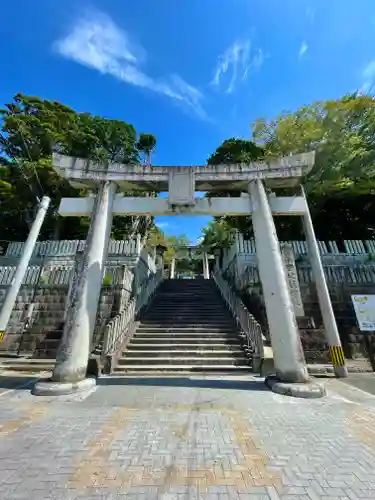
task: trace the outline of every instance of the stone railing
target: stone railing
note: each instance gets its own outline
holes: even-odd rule
[[[375,240],[343,240],[340,244],[341,252],[337,241],[318,241],[318,245],[324,265],[362,265],[375,267]],[[243,266],[252,265],[256,265],[257,261],[256,254],[256,245],[254,239],[245,239],[242,234],[237,233],[234,241],[230,248],[224,250],[221,269],[223,273],[226,269],[234,263],[238,268],[238,274],[243,275]],[[280,242],[280,244],[287,243],[291,245],[296,260],[304,263],[309,264],[309,258],[307,245],[305,241],[289,241],[287,242]]]
[[[375,266],[369,266],[356,264],[338,265],[323,265],[326,279],[328,285],[336,285],[340,284],[351,285],[375,285]],[[241,273],[233,260],[231,264],[226,270],[226,273],[236,285],[239,290],[249,286],[256,285],[260,285],[260,280],[258,268],[256,263],[247,265],[241,267]],[[308,285],[314,282],[311,268],[308,264],[296,262],[298,278],[300,285]]]
[[[163,278],[161,270],[140,285],[137,295],[132,298],[125,308],[110,321],[105,328],[102,352],[102,358],[106,359],[114,357],[126,340],[130,338],[135,329],[135,324],[137,316],[141,309],[149,303]]]
[[[322,255],[334,255],[338,256],[361,255],[370,255],[375,256],[375,240],[344,240],[340,242],[342,250],[340,251],[338,241],[330,241],[326,242],[322,241],[318,241],[319,248]],[[248,254],[252,255],[256,254],[256,247],[254,239],[245,239],[241,233],[237,233],[236,236],[235,241],[232,246],[228,251],[229,254],[234,246],[235,248],[235,254]],[[289,241],[284,243],[290,243],[296,256],[307,255],[308,251],[306,241],[300,240],[302,241]]]
[[[68,286],[72,279],[73,271],[73,264],[56,266],[55,265],[35,266],[29,266],[27,270],[22,285],[61,285]],[[117,285],[121,283],[121,266],[109,265],[105,267],[104,276],[109,279],[111,285]],[[16,266],[0,266],[0,286],[10,286],[16,271]],[[154,263],[150,263],[150,268],[153,272],[155,268]],[[145,264],[147,267],[147,260]]]
[[[50,241],[40,241],[36,243],[33,253],[33,257],[43,256],[52,257],[64,257],[73,256],[78,252],[82,252],[86,244],[86,240],[52,240]],[[133,256],[140,255],[141,249],[141,239],[139,234],[136,238],[129,240],[111,240],[109,244],[108,255],[129,256]],[[20,257],[24,246],[24,242],[10,242],[6,250],[5,257]]]
[[[235,294],[229,285],[222,276],[220,272],[216,271],[212,276],[218,288],[228,307],[231,311],[234,317],[241,328],[244,335],[245,335],[246,349],[252,353],[254,366],[258,366],[264,358],[264,343],[266,339],[263,335],[261,327],[242,302]]]
[[[85,240],[63,240],[55,241],[37,242],[33,255],[34,260],[29,266],[23,280],[23,285],[67,285],[71,282],[75,258],[84,251]],[[120,268],[124,265],[137,268],[137,273],[141,282],[147,276],[156,272],[156,263],[138,236],[135,240],[110,241],[108,256],[104,273],[111,285],[119,285],[122,279]],[[17,262],[23,248],[23,242],[11,242],[8,247],[5,256],[1,258],[4,265],[0,265],[0,286],[7,286],[11,284],[17,268]],[[137,262],[141,265],[136,266]]]

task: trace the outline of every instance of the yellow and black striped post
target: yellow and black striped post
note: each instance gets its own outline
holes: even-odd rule
[[[342,346],[338,345],[334,346],[332,346],[329,348],[331,359],[333,366],[345,366],[345,359],[343,350]]]

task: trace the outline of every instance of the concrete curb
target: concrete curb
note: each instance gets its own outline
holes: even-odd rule
[[[320,398],[326,395],[326,391],[325,387],[312,381],[307,383],[293,383],[283,382],[279,380],[276,376],[268,376],[265,380],[265,384],[274,392],[278,394],[295,397],[309,399]]]
[[[309,374],[313,376],[315,375],[334,374],[334,370],[333,366],[318,366],[308,365],[308,370]],[[370,368],[355,367],[346,365],[349,374],[350,373],[354,373],[352,374],[361,373],[373,373],[373,370]]]
[[[54,382],[50,380],[46,380],[42,381],[36,383],[32,389],[31,394],[37,396],[60,396],[83,392],[92,389],[96,384],[96,379],[91,377],[82,380],[78,382],[64,383]]]

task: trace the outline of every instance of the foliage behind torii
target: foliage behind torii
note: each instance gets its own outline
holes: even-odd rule
[[[89,222],[88,218],[72,218],[68,220],[57,216],[56,212],[61,198],[68,196],[78,196],[87,194],[73,189],[68,183],[54,172],[51,162],[51,155],[53,151],[68,155],[91,159],[107,163],[111,162],[134,163],[139,162],[139,149],[148,153],[155,147],[156,139],[149,134],[143,134],[143,141],[138,142],[135,127],[120,120],[107,119],[87,113],[78,113],[71,108],[56,101],[44,100],[38,97],[17,94],[12,101],[0,110],[2,121],[0,140],[0,232],[2,240],[24,240],[27,236],[30,226],[35,214],[36,196],[47,195],[51,197],[51,205],[41,231],[41,239],[82,239],[86,237]],[[112,237],[119,239],[126,238],[133,222],[133,217],[115,217],[113,222]],[[139,230],[144,233],[154,221],[143,217],[145,223]],[[145,136],[148,142],[145,146]]]
[[[352,94],[339,99],[314,103],[308,106],[303,106],[293,113],[284,113],[272,120],[259,119],[252,125],[253,133],[252,141],[230,139],[224,142],[209,159],[208,163],[240,163],[245,157],[249,161],[263,158],[267,159],[316,150],[316,163],[311,173],[303,180],[307,194],[317,237],[321,240],[368,239],[375,237],[375,99],[369,95]],[[279,217],[275,218],[279,237],[283,240],[304,239],[299,217]],[[252,236],[251,217],[215,217],[216,223],[226,221],[228,228],[236,228]],[[211,225],[209,232],[212,241],[215,227]],[[218,230],[222,238],[222,226]],[[219,193],[225,196],[230,193]]]

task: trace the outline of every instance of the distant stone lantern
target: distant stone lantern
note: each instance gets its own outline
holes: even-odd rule
[[[167,249],[167,247],[163,245],[159,244],[160,245],[156,245],[155,250],[156,248],[156,263],[159,268],[163,269],[164,265],[164,261],[163,260],[164,254]]]
[[[220,267],[220,263],[221,249],[219,248],[215,248],[213,252],[213,253],[215,257],[215,267],[217,271]]]

